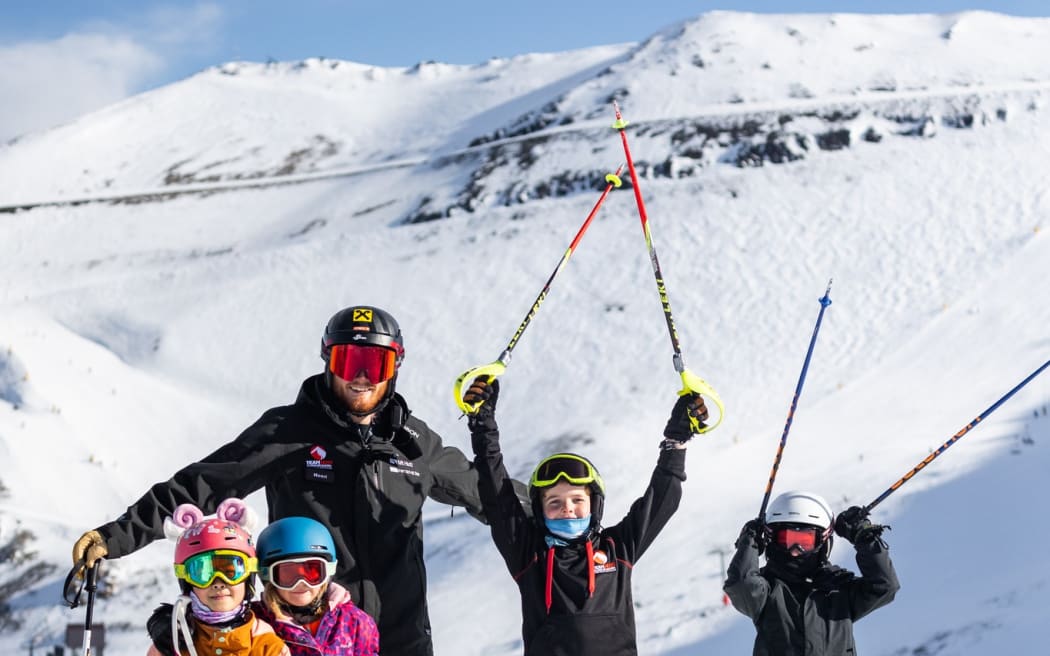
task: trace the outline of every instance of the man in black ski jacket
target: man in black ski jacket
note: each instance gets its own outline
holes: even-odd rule
[[[881,534],[886,527],[873,525],[859,507],[850,508],[834,520],[829,506],[818,494],[792,491],[781,495],[770,504],[766,523],[757,518],[745,524],[736,543],[737,550],[728,569],[724,589],[736,609],[751,618],[757,630],[753,656],[855,656],[856,650],[852,625],[863,617],[892,601],[900,585]],[[832,525],[837,534],[854,544],[860,577],[827,561],[832,545]],[[759,556],[765,550],[767,565],[759,569]]]
[[[440,436],[411,414],[405,400],[393,391],[404,351],[400,327],[390,314],[375,307],[357,306],[341,310],[329,320],[321,345],[326,371],[305,380],[294,404],[271,409],[233,441],[153,487],[116,520],[84,534],[73,548],[74,563],[84,558],[89,566],[99,557],[119,558],[163,537],[163,521],[182,503],[193,503],[209,514],[226,497],[242,497],[265,486],[270,521],[289,516],[306,516],[322,522],[331,531],[339,558],[336,580],[348,589],[355,603],[375,618],[380,630],[381,655],[430,656],[433,652],[427,608],[421,513],[425,497],[467,509],[474,517],[483,518],[476,470],[459,449],[443,446]]]
[[[634,502],[623,521],[606,529],[600,525],[606,492],[600,475],[587,458],[565,452],[546,457],[537,467],[530,480],[531,518],[522,509],[504,464],[494,415],[499,382],[476,379],[463,398],[468,404],[483,403],[469,419],[475,463],[479,472],[481,497],[491,526],[491,535],[521,593],[523,643],[526,656],[635,656],[637,652],[631,581],[634,566],[678,508],[685,477],[685,444],[709,414],[701,397],[692,393],[678,398],[667,425],[657,463],[644,494]]]

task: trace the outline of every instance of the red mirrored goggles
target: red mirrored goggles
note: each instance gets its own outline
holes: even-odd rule
[[[330,579],[335,573],[338,564],[317,557],[305,557],[278,561],[262,569],[260,575],[264,582],[269,583],[280,589],[291,590],[302,579],[310,588],[316,588]]]
[[[774,542],[785,550],[790,551],[795,548],[804,553],[813,552],[820,544],[824,533],[819,527],[804,525],[774,524],[772,528]]]
[[[398,363],[398,353],[393,349],[376,345],[337,344],[330,347],[328,365],[330,372],[340,378],[348,381],[357,378],[362,372],[372,384],[378,384],[391,379],[396,372]]]

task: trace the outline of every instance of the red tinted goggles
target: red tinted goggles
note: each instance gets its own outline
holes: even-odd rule
[[[318,587],[330,579],[335,573],[337,564],[318,557],[306,557],[279,561],[265,568],[261,573],[263,580],[281,589],[289,590],[295,587],[300,580],[304,581],[309,587],[314,588]]]
[[[331,373],[344,380],[353,380],[362,372],[372,384],[378,384],[391,379],[397,371],[397,352],[390,348],[374,345],[337,344],[330,347],[328,366]]]
[[[803,553],[813,552],[819,544],[823,532],[817,527],[805,525],[794,525],[774,524],[772,528],[774,542],[787,551],[797,547]]]

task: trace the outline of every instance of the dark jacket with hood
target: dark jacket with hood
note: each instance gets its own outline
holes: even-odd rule
[[[382,654],[409,656],[433,654],[426,600],[426,580],[423,556],[421,508],[426,497],[465,508],[474,516],[483,518],[476,470],[459,449],[442,446],[441,438],[410,412],[403,398],[395,393],[368,430],[351,423],[325,384],[323,374],[305,379],[295,404],[271,409],[237,438],[201,460],[180,470],[168,481],[156,484],[118,519],[99,528],[112,558],[125,555],[163,537],[163,522],[181,503],[193,503],[209,514],[227,497],[241,498],[265,486],[270,521],[289,516],[314,517],[331,530],[338,557],[336,580],[348,589],[354,602],[375,618],[380,629]]]
[[[472,444],[480,480],[480,492],[493,539],[520,590],[523,620],[522,633],[526,656],[616,656],[637,654],[631,579],[633,567],[677,509],[686,476],[684,470],[685,450],[663,450],[644,496],[635,501],[624,520],[610,528],[593,527],[585,537],[561,546],[548,547],[545,538],[548,534],[541,515],[534,519],[524,513],[505,468],[499,444],[499,434],[494,422],[472,427]]]
[[[757,631],[753,652],[754,656],[855,656],[856,650],[853,633],[853,623],[875,610],[891,602],[900,586],[885,543],[879,536],[879,531],[868,531],[856,544],[856,561],[861,573],[860,578],[847,570],[828,564],[824,556],[808,572],[770,558],[765,567],[759,569],[760,550],[753,534],[743,534],[737,544],[737,551],[729,566],[724,589],[736,609],[752,619]]]

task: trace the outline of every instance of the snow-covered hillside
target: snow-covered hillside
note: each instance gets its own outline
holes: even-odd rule
[[[418,413],[451,444],[470,450],[450,392],[452,380],[464,369],[493,360],[505,346],[600,192],[602,175],[624,159],[609,102],[622,106],[687,366],[713,384],[727,404],[725,423],[690,447],[684,506],[634,572],[640,647],[644,654],[747,653],[754,633],[747,620],[721,603],[719,556],[758,507],[825,285],[836,279],[776,488],[813,488],[840,509],[875,497],[1050,357],[1050,299],[1041,285],[1050,274],[1050,132],[1050,19],[1022,19],[977,12],[945,16],[759,15],[715,12],[633,44],[491,61],[471,67],[426,63],[407,70],[316,60],[293,64],[227,64],[0,149],[0,551],[25,530],[35,535],[0,564],[0,652],[25,653],[30,641],[49,646],[84,615],[56,605],[72,542],[81,532],[116,516],[151,484],[231,438],[269,406],[292,401],[302,378],[319,370],[318,337],[328,315],[348,304],[375,303],[396,314],[406,334],[407,355],[398,386]],[[904,586],[896,601],[858,624],[858,643],[869,654],[1024,652],[1037,640],[1050,573],[1031,566],[1049,535],[1036,494],[1050,460],[1050,375],[1045,373],[877,508]],[[594,457],[610,489],[606,517],[620,516],[643,487],[679,384],[632,192],[614,190],[519,344],[504,381],[500,415],[508,461],[518,476],[552,448],[573,448]],[[430,601],[437,653],[512,654],[520,650],[518,595],[483,527],[435,504],[426,511]],[[108,626],[109,656],[142,654],[146,610],[175,594],[168,544],[107,564],[107,593],[94,612]],[[850,547],[838,544],[835,561],[849,563]]]

